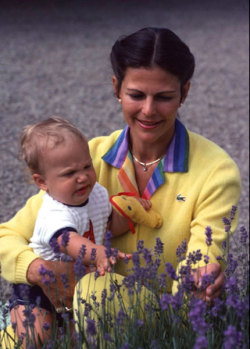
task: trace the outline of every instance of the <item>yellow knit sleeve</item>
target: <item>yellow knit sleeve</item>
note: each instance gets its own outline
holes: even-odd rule
[[[208,256],[208,263],[219,263],[217,257],[223,255],[222,242],[228,238],[222,218],[225,217],[230,218],[230,213],[232,209],[232,205],[238,207],[238,204],[241,192],[241,182],[238,167],[232,159],[228,157],[218,162],[205,181],[197,199],[190,227],[190,238],[187,249],[186,258],[191,254],[199,250],[203,256]],[[212,231],[212,243],[210,247],[206,243],[206,237],[205,233],[206,227],[210,227]],[[238,222],[238,208],[236,214],[232,221],[231,234],[236,230]],[[194,269],[206,265],[203,257],[197,264],[192,264]],[[177,283],[174,282],[172,290],[174,294],[177,290]],[[186,264],[186,260],[184,260],[181,264]],[[180,266],[179,264],[177,270],[179,270]]]
[[[0,255],[1,273],[4,278],[10,282],[15,283],[28,283],[26,277],[28,267],[32,261],[38,257],[28,245],[30,239],[32,235],[38,211],[42,203],[42,198],[45,192],[41,191],[29,199],[26,204],[11,220],[0,225]]]

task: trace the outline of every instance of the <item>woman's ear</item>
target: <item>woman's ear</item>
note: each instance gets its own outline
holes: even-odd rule
[[[112,77],[112,81],[114,92],[116,98],[119,98],[118,89],[118,82],[117,78],[113,75]]]
[[[182,90],[181,103],[185,103],[184,102],[188,94],[190,87],[191,83],[190,80],[183,86]]]
[[[47,191],[48,188],[46,182],[45,178],[42,175],[38,174],[34,174],[32,175],[34,182],[38,188],[42,190]]]

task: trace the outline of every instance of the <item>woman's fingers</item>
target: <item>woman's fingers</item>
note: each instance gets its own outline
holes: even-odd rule
[[[221,268],[220,264],[216,263],[212,263],[205,266],[201,267],[194,271],[193,275],[195,284],[196,284],[197,290],[195,293],[198,296],[207,301],[210,302],[214,299],[220,296],[222,291],[225,280],[225,275]],[[206,281],[206,283],[203,282]]]
[[[152,207],[152,203],[148,200],[138,197],[135,198],[138,200],[145,210],[148,210]]]

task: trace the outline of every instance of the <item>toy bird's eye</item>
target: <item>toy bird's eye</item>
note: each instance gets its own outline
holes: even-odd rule
[[[127,200],[126,197],[122,197],[123,200]]]
[[[132,210],[131,206],[128,206],[128,208],[131,212]]]

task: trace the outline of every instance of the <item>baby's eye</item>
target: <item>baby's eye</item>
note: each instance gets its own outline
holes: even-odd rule
[[[73,176],[75,172],[76,171],[70,171],[65,173],[64,172],[63,176],[68,177]]]

